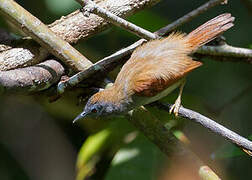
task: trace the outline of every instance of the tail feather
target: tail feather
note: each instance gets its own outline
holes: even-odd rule
[[[199,47],[205,44],[214,39],[219,35],[230,28],[234,25],[233,22],[235,18],[231,16],[232,15],[228,13],[224,13],[212,19],[200,26],[196,29],[187,35],[186,38],[189,45],[192,49],[192,50],[196,50]]]

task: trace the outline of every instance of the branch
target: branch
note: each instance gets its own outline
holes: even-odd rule
[[[89,77],[98,72],[100,72],[106,70],[112,69],[118,65],[123,63],[128,56],[133,52],[135,48],[141,45],[144,41],[143,39],[139,41],[138,41],[132,45],[115,53],[108,57],[96,63],[96,64],[86,71],[81,72],[72,77],[67,81],[66,81],[59,83],[58,87],[58,91],[60,94],[63,93],[66,88],[69,87],[75,86],[77,84],[81,81]],[[163,32],[164,31],[160,32],[160,30],[156,32],[157,34],[162,33],[165,33]],[[227,53],[227,55],[231,55],[229,54]]]
[[[64,73],[64,69],[62,65],[58,62],[55,60],[48,60],[44,62],[34,66],[13,70],[5,71],[0,71],[0,94],[5,93],[17,93],[28,94],[34,92],[43,90],[48,88],[53,84],[59,81],[61,77]]]
[[[194,10],[170,24],[160,29],[156,32],[155,33],[151,33],[121,18],[102,8],[101,8],[93,2],[89,0],[85,0],[85,2],[82,0],[77,0],[83,3],[81,4],[87,6],[83,8],[87,10],[87,11],[95,13],[116,25],[117,25],[147,40],[161,38],[160,36],[165,35],[179,26],[189,21],[200,14],[217,5],[223,3],[227,3],[227,1],[225,0],[212,0],[206,3],[195,10]],[[224,46],[204,46],[200,49],[197,52],[197,53],[206,55],[211,56],[223,56],[228,57],[247,58],[249,59],[245,62],[251,62],[252,52],[252,50],[243,48],[238,48],[226,45]],[[143,43],[139,43],[140,46]],[[120,56],[121,54],[116,53]],[[156,36],[154,35],[157,34]],[[130,50],[131,52],[131,47]]]
[[[159,36],[163,36],[173,30],[187,22],[191,20],[195,17],[215,6],[220,4],[227,3],[227,0],[211,0],[194,10],[182,17],[170,24],[165,27],[162,28],[155,33],[159,35],[158,36],[153,33],[152,33],[125,20],[119,17],[105,9],[101,7],[100,7],[95,3],[90,0],[75,0],[78,1],[84,8],[85,14],[89,14],[90,12],[95,14],[120,27],[144,39],[150,40],[160,38]]]
[[[158,32],[159,35],[163,36],[170,32],[171,31],[175,30],[178,27],[186,23],[187,22],[191,21],[192,19],[205,12],[211,8],[217,5],[225,3],[226,5],[227,1],[228,0],[211,0],[196,9],[192,11],[180,18],[163,28],[161,28]]]
[[[49,54],[49,53],[46,49],[42,48],[39,44],[35,43],[29,43],[31,42],[35,42],[30,39],[21,39],[13,37],[10,33],[3,29],[0,29],[0,71],[4,71],[30,65],[37,64],[46,58]]]
[[[236,145],[244,150],[248,155],[252,156],[252,142],[243,137],[236,133],[228,129],[214,121],[204,116],[199,113],[183,107],[180,107],[179,110],[179,116],[193,121],[199,123],[204,127],[208,129],[217,134],[222,136]],[[169,112],[170,109],[172,105],[171,104],[167,104],[165,105],[161,103],[158,102],[153,104],[157,106],[157,107],[166,111]]]
[[[99,61],[86,70],[78,73],[71,77],[66,81],[62,82],[59,83],[57,88],[58,93],[60,94],[64,93],[65,89],[68,89],[75,86],[81,82],[82,81],[90,77],[99,72],[103,71],[107,71],[111,70],[124,62],[125,62],[125,58],[128,58],[129,56],[134,50],[145,42],[147,42],[143,39],[141,39],[133,44]],[[203,54],[205,58],[206,57],[210,56],[216,60],[221,61],[245,62],[252,64],[252,60],[251,56],[252,54],[252,50],[250,49],[235,47],[224,44],[226,45],[216,46],[204,46],[200,48],[200,49],[196,51],[196,55],[197,57],[199,53],[200,54],[200,58]]]
[[[77,0],[82,2],[81,3],[84,7],[84,11],[88,12],[89,13],[94,13],[99,16],[103,18],[107,21],[113,23],[113,24],[123,28],[128,31],[137,35],[138,36],[148,40],[155,39],[158,37],[154,34],[140,27],[136,26],[136,25],[125,20],[124,19],[117,16],[103,8],[102,8],[97,5],[93,1],[89,0]]]
[[[200,54],[207,56],[227,57],[229,57],[229,59],[227,58],[221,60],[226,61],[246,62],[252,64],[252,49],[241,48],[232,46],[225,44],[224,45],[218,46],[203,46],[197,50],[197,53]]]
[[[19,68],[37,64],[44,60],[47,56],[48,58],[49,53],[46,49],[42,48],[41,47],[40,45],[29,39],[23,39],[21,44],[16,46],[14,44],[17,42],[19,44],[17,41],[9,46],[4,45],[3,44],[4,48],[2,52],[0,52],[0,71],[7,71],[7,70]],[[15,46],[16,47],[14,49],[13,46]]]
[[[92,14],[88,17],[83,16],[82,12],[78,10],[67,16],[63,17],[59,20],[48,26],[55,32],[55,33],[67,41],[71,43],[75,43],[81,39],[86,39],[108,28],[110,24],[104,19],[96,15]],[[125,18],[142,10],[153,6],[161,0],[108,0],[104,0],[98,3],[99,7],[103,8],[117,16]],[[81,0],[76,0],[79,2]]]
[[[108,28],[109,24],[102,18],[95,15],[91,15],[88,17],[83,17],[83,13],[78,10],[62,18],[49,25],[49,28],[57,35],[69,43],[76,43],[81,39],[85,39],[90,37]],[[34,41],[30,39],[29,44],[26,40],[26,44],[19,44],[20,48],[15,50],[15,48],[8,50],[6,50],[4,55],[0,54],[1,57],[0,60],[3,59],[5,65],[0,67],[0,71],[3,70],[14,69],[18,67],[23,67],[36,64],[46,59],[48,55],[43,54],[46,50],[37,45],[34,46]],[[120,0],[115,1],[113,0],[105,0],[99,3],[100,7],[105,8],[116,15],[122,17],[127,17],[141,10],[154,5],[161,0],[126,0],[128,1]],[[21,63],[15,59],[17,57],[23,57]],[[31,47],[26,50],[27,46]],[[7,52],[11,50],[13,52]],[[15,47],[15,44],[12,46]],[[11,54],[11,56],[7,55]]]
[[[38,63],[37,58],[40,56],[39,61],[43,60],[48,55],[47,51],[36,44],[34,45],[33,41],[29,39],[27,40],[23,40],[29,43],[24,43],[26,47],[30,47],[28,48],[33,51],[31,52],[25,48],[22,47],[18,48],[14,48],[7,51],[3,52],[0,56],[2,55],[2,57],[4,58],[0,58],[0,61],[1,59],[5,62],[0,63],[3,67],[0,66],[1,69],[2,67],[2,70],[12,69],[18,67],[22,67],[22,65],[31,65],[34,63]],[[125,2],[122,7],[117,7],[117,6],[114,7],[109,4],[106,4],[106,6],[110,6],[113,10],[115,7],[119,9],[117,9],[117,13],[120,12],[124,12],[128,13],[132,11],[136,11],[137,10],[135,6],[129,9],[129,4]],[[147,6],[155,4],[154,3],[154,1],[148,1],[144,0],[146,1],[140,1],[143,3],[137,2],[140,3],[137,7],[139,8],[143,8]],[[82,19],[86,19],[88,22],[90,19],[94,19],[94,17],[84,18],[82,13],[80,13],[82,17],[80,18]],[[12,85],[8,88],[8,84],[5,84],[7,90],[8,89],[12,89]],[[65,19],[72,19],[73,21],[73,16],[69,16],[71,17]],[[39,81],[44,81],[44,79],[36,79]],[[15,61],[17,57],[20,61]],[[18,64],[21,60],[22,60],[22,64]],[[33,91],[37,91],[35,87]],[[26,63],[25,60],[30,60]],[[15,70],[11,72],[15,73]],[[34,83],[34,86],[36,86],[36,83]],[[59,23],[63,23],[65,22],[61,22]],[[10,92],[14,92],[16,91],[12,91]],[[11,61],[14,60],[14,61],[14,62]],[[31,88],[30,91],[32,91]],[[10,62],[11,62],[13,63],[9,63]],[[42,77],[44,76],[39,76]],[[23,87],[18,87],[21,88]]]
[[[102,72],[111,70],[124,62],[128,59],[128,55],[130,55],[135,49],[137,47],[146,41],[142,39],[133,44],[128,47],[117,52],[99,61],[85,71],[82,71],[69,78],[68,80],[59,82],[57,89],[57,90],[59,94],[63,94],[64,93],[66,89],[70,89],[70,88],[75,86],[85,79],[89,78],[90,77],[99,72]]]
[[[37,42],[44,47],[51,53],[62,60],[67,66],[75,70],[75,71],[79,71],[87,69],[92,63],[75,49],[68,43],[60,38],[56,35],[45,25],[38,19],[32,15],[27,11],[16,3],[15,1],[11,0],[0,0],[0,13],[28,35],[30,36]]]

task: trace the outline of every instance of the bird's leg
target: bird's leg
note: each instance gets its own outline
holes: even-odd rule
[[[175,115],[176,116],[178,116],[178,112],[181,105],[181,98],[184,86],[186,82],[185,78],[183,81],[182,79],[182,82],[180,86],[179,94],[175,102],[171,107],[169,112],[171,115],[172,111]]]

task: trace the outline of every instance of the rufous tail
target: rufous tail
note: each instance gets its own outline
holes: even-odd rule
[[[235,18],[231,16],[232,15],[228,13],[224,13],[208,21],[187,35],[186,38],[189,45],[192,49],[192,51],[205,44],[212,40],[222,33],[230,28],[234,25],[233,22]]]

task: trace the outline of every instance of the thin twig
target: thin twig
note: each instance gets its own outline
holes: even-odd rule
[[[38,19],[23,8],[13,0],[0,0],[0,12],[3,16],[7,18],[14,24],[28,35],[30,36],[42,46],[46,48],[50,52],[61,60],[69,67],[77,71],[85,70],[93,64],[67,42],[63,40],[56,35],[44,24]]]
[[[124,19],[117,16],[103,8],[99,7],[97,4],[90,0],[81,0],[84,7],[84,11],[85,11],[96,14],[97,15],[114,24],[125,29],[126,30],[135,34],[140,37],[148,40],[155,39],[158,37],[154,34],[136,25],[125,20]]]
[[[140,40],[126,48],[123,49],[99,61],[85,71],[82,71],[69,78],[68,80],[60,82],[59,83],[57,87],[57,90],[59,94],[63,94],[67,88],[69,88],[73,87],[78,84],[85,79],[89,78],[90,77],[96,73],[100,71],[104,71],[105,70],[112,69],[111,66],[115,67],[122,63],[123,61],[123,57],[125,57],[130,54],[135,50],[135,48],[142,44],[142,43],[146,41],[142,39]]]
[[[178,115],[187,119],[192,120],[195,122],[199,123],[206,128],[207,128],[213,132],[222,136],[236,145],[243,149],[245,149],[245,152],[251,156],[252,156],[252,142],[236,133],[230,130],[214,121],[209,118],[204,116],[199,113],[183,107],[180,107],[179,109],[179,113]],[[156,105],[156,106],[168,112],[169,112],[170,109],[172,105],[170,104],[163,104],[158,102],[153,104]]]
[[[229,57],[234,59],[237,58],[240,63],[239,58],[243,59],[243,62],[252,63],[252,49],[243,48],[231,46],[227,44],[223,44],[225,45],[215,46],[202,46],[202,47],[198,49],[196,53],[209,56],[216,56],[225,57]],[[232,61],[236,61],[234,60],[229,60]]]
[[[191,21],[192,19],[205,12],[211,8],[222,3],[224,3],[227,1],[225,0],[211,0],[201,6],[185,15],[171,23],[165,27],[158,30],[158,34],[162,36],[163,36],[170,32],[174,30],[178,27],[186,23],[187,22]]]
[[[49,26],[55,33],[70,43],[75,43],[82,39],[86,39],[110,27],[110,23],[109,23],[104,19],[94,14],[92,14],[88,17],[83,16],[83,12],[78,10],[65,17],[64,16],[50,25]],[[134,14],[140,11],[153,6],[161,0],[115,0],[117,1],[109,0],[101,0],[98,5],[103,8],[117,16],[125,18]],[[82,0],[79,0],[81,5]]]

